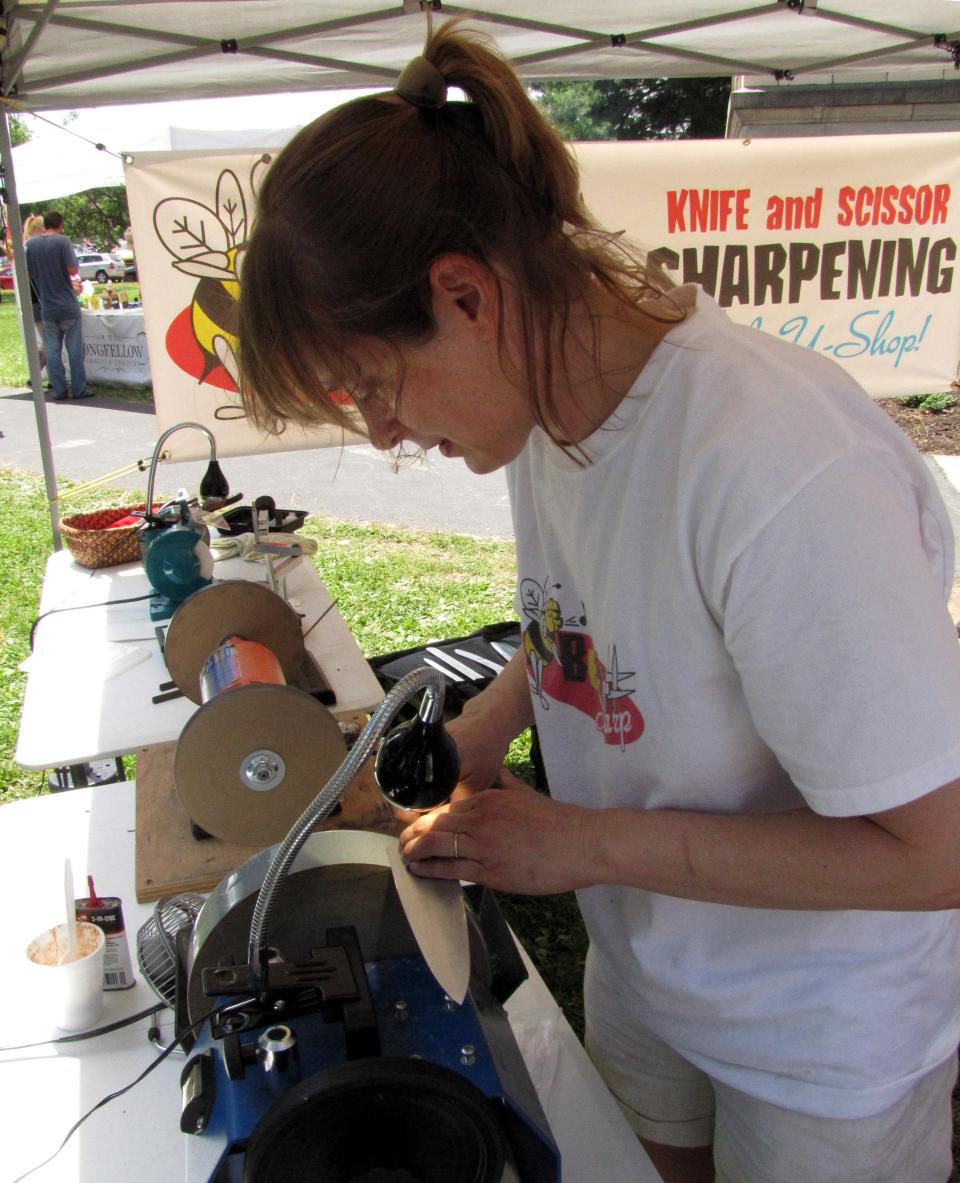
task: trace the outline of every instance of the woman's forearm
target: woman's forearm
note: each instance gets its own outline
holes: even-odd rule
[[[518,650],[497,677],[478,695],[465,703],[461,716],[468,723],[482,725],[492,737],[503,741],[504,752],[511,740],[533,724],[533,713],[523,652]]]
[[[960,864],[951,835],[957,833],[956,812],[960,803],[960,782],[954,782],[909,805],[872,817],[826,818],[806,809],[767,815],[723,815],[661,810],[646,812],[624,809],[588,811],[586,848],[594,865],[584,872],[588,882],[630,885],[669,895],[735,905],[792,909],[927,910],[960,906]]]

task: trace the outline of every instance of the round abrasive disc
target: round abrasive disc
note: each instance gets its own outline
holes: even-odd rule
[[[236,844],[266,846],[281,841],[305,808],[323,788],[343,760],[347,750],[340,728],[328,709],[305,692],[290,686],[257,684],[226,691],[202,706],[188,721],[177,744],[173,779],[188,818],[213,836]]]
[[[264,585],[240,580],[231,580],[213,584],[194,593],[176,610],[167,629],[164,651],[165,661],[172,679],[184,695],[194,702],[200,703],[200,672],[205,661],[228,636],[235,635],[263,644],[275,654],[288,682],[294,680],[302,663],[304,647],[301,621],[295,611],[279,596]]]

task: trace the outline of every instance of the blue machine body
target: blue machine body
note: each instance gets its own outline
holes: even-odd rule
[[[414,1059],[456,1072],[482,1093],[501,1132],[517,1177],[524,1183],[560,1183],[560,1157],[502,1007],[475,982],[461,1005],[452,1002],[437,984],[421,956],[406,956],[364,965],[375,1009],[381,1056],[390,1061]],[[213,1062],[215,1100],[202,1137],[221,1140],[224,1152],[209,1183],[236,1177],[236,1156],[243,1154],[252,1132],[278,1102],[277,1082],[248,1051],[241,1079],[237,1079],[236,1056],[231,1074],[220,1042],[206,1031],[194,1048],[195,1056],[208,1056]],[[299,1064],[289,1087],[295,1092],[299,1083],[348,1060],[348,1041],[343,1024],[317,1012],[290,1019],[287,1027],[295,1034]],[[240,1041],[251,1050],[268,1025],[241,1032]],[[370,1065],[375,1074],[377,1059],[353,1062],[354,1066]]]

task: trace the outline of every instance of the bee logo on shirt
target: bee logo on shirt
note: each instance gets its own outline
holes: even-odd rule
[[[572,706],[592,718],[605,743],[619,746],[620,750],[639,739],[644,729],[644,718],[634,700],[632,683],[635,673],[622,667],[615,643],[609,645],[607,662],[600,661],[593,638],[587,630],[587,612],[581,601],[579,614],[564,617],[559,596],[561,584],[524,578],[520,585],[521,606],[525,617],[522,646],[532,687],[542,709],[548,710],[552,700]]]
[[[523,647],[528,667],[533,672],[534,688],[544,708],[549,710],[549,703],[542,693],[542,671],[557,658],[556,643],[560,631],[565,624],[571,625],[577,622],[576,617],[564,621],[559,602],[551,593],[562,589],[559,584],[539,583],[531,579],[524,579],[520,586],[521,603],[529,622],[523,633]],[[584,625],[587,619],[582,615],[579,622]]]

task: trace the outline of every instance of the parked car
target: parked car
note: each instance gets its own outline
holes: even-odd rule
[[[124,266],[124,276],[126,281],[131,282],[137,281],[138,277],[135,256],[133,250],[128,247],[124,247],[122,243],[117,248],[116,253],[122,259]]]
[[[125,264],[118,254],[110,253],[80,251],[75,251],[81,279],[91,279],[103,284],[110,280],[123,280],[125,271]]]
[[[14,288],[14,280],[12,264],[8,261],[0,264],[0,290],[5,290],[12,291]]]

